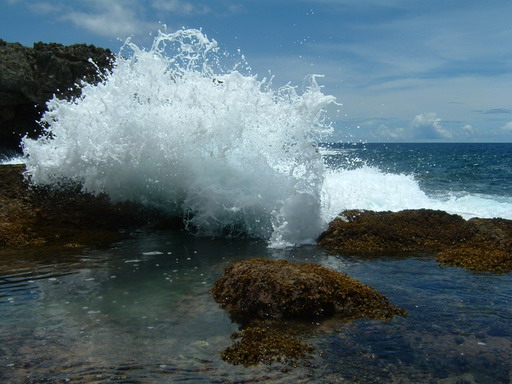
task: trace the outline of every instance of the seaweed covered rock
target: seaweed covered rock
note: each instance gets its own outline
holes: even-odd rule
[[[331,222],[328,228],[318,239],[318,245],[329,252],[349,253],[379,254],[393,252],[415,251],[436,253],[438,262],[477,271],[502,272],[512,272],[512,221],[498,218],[492,219],[473,218],[467,221],[458,215],[452,215],[442,211],[422,209],[418,210],[406,210],[398,212],[383,212],[348,210],[343,212]]]
[[[390,304],[386,297],[374,289],[344,274],[313,264],[295,264],[284,261],[278,261],[256,258],[236,263],[227,268],[223,277],[216,282],[211,290],[213,298],[238,321],[242,323],[255,319],[270,318],[314,318],[338,314],[349,320],[361,317],[388,320],[397,315],[406,315],[405,311]]]
[[[0,248],[10,248],[49,245],[75,247],[110,243],[124,237],[119,230],[144,224],[148,218],[137,205],[130,204],[111,204],[106,196],[94,196],[82,193],[78,190],[54,191],[44,188],[30,188],[23,177],[24,165],[0,165]]]
[[[447,248],[438,253],[436,257],[438,261],[448,265],[462,267],[470,270],[503,273],[512,272],[512,221],[503,219],[485,219],[475,218],[468,221],[465,227],[466,232],[470,234],[467,241],[457,246]]]
[[[308,344],[302,342],[299,338],[289,335],[279,333],[272,329],[261,327],[249,327],[239,332],[235,332],[231,337],[236,342],[223,351],[221,355],[222,359],[234,365],[240,365],[249,366],[261,363],[269,365],[273,363],[282,363],[293,366],[308,364],[308,359],[312,357],[314,347]]]
[[[444,211],[422,209],[418,210],[406,210],[398,212],[384,212],[349,210],[343,212],[329,224],[328,229],[318,238],[318,245],[326,250],[335,252],[365,253],[403,251],[437,251],[464,241],[465,233],[460,229],[467,223],[461,216],[449,214]]]

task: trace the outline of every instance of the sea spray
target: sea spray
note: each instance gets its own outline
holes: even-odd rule
[[[322,217],[325,222],[330,222],[344,209],[355,209],[381,211],[398,211],[408,209],[434,209],[460,215],[466,219],[475,217],[486,218],[492,218],[499,217],[512,220],[512,197],[504,196],[486,195],[466,192],[462,193],[455,193],[447,190],[442,194],[431,195],[422,190],[416,177],[412,175],[385,172],[375,167],[369,166],[359,159],[348,161],[343,157],[339,160],[345,167],[325,170],[324,175],[324,181],[322,191]]]
[[[324,175],[324,165],[316,144],[331,132],[330,125],[324,122],[324,109],[336,99],[323,94],[313,75],[301,95],[290,85],[274,90],[271,81],[243,73],[238,67],[223,69],[220,64],[223,58],[216,43],[197,30],[182,30],[170,34],[159,32],[150,50],[146,51],[127,41],[118,56],[111,72],[97,85],[83,84],[81,96],[73,100],[53,98],[40,122],[44,128],[44,135],[36,141],[24,137],[22,143],[28,175],[32,183],[57,187],[78,182],[86,193],[107,193],[113,201],[134,201],[153,206],[182,217],[201,234],[213,236],[241,233],[268,240],[271,246],[281,247],[314,241],[325,224],[321,217],[321,191]]]

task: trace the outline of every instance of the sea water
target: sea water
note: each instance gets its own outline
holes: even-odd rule
[[[230,383],[234,382],[315,383],[510,383],[512,376],[512,275],[477,273],[438,265],[431,254],[399,255],[370,259],[352,255],[331,255],[308,243],[343,209],[399,210],[409,208],[436,208],[470,217],[511,217],[512,144],[326,144],[331,129],[323,111],[335,99],[322,93],[319,78],[312,77],[304,89],[289,87],[273,90],[271,81],[251,76],[241,56],[238,65],[224,66],[234,58],[222,55],[216,44],[198,31],[182,31],[176,34],[160,34],[147,52],[128,42],[112,73],[97,86],[85,85],[82,97],[72,101],[53,99],[42,122],[47,134],[38,141],[24,140],[22,159],[6,154],[3,160],[26,163],[31,182],[59,187],[79,182],[87,192],[107,192],[113,200],[134,200],[184,217],[200,233],[137,230],[130,239],[104,249],[0,251],[0,382],[152,382]],[[311,366],[289,369],[278,364],[246,368],[227,364],[219,353],[233,342],[229,336],[239,328],[207,293],[229,264],[252,257],[316,263],[347,274],[381,291],[394,304],[406,309],[409,317],[386,322],[363,319],[350,323],[331,320],[287,325],[301,330],[300,337],[317,348]]]
[[[367,209],[379,211],[427,208],[438,209],[462,216],[467,219],[474,217],[490,218],[497,217],[512,219],[512,143],[378,143],[352,144],[334,143],[322,145],[322,152],[328,167],[322,190],[323,195],[322,202],[324,220],[330,220],[343,209]]]
[[[264,240],[211,238],[166,231],[138,231],[132,238],[105,249],[0,252],[0,381],[8,383],[72,382],[117,383],[170,383],[179,382],[202,383],[338,383],[509,383],[512,376],[512,275],[475,273],[456,268],[440,267],[431,255],[392,256],[370,259],[348,255],[330,255],[312,245],[280,250],[269,248]],[[363,319],[348,323],[335,319],[287,323],[287,327],[316,350],[310,366],[291,368],[278,364],[249,367],[234,366],[221,360],[221,352],[234,342],[229,336],[240,329],[209,295],[209,290],[229,264],[253,257],[304,263],[315,263],[345,273],[379,290],[394,304],[408,310],[408,316],[387,322]]]

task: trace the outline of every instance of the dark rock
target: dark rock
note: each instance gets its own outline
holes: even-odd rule
[[[396,315],[405,315],[405,311],[390,304],[384,296],[374,289],[355,280],[344,274],[313,264],[293,264],[286,261],[278,261],[256,258],[236,263],[227,268],[223,277],[217,281],[211,290],[213,298],[238,321],[242,323],[256,319],[275,318],[317,318],[338,314],[349,320],[361,317],[389,320]]]
[[[330,252],[374,254],[409,251],[424,251],[437,253],[437,260],[444,264],[462,267],[472,270],[504,273],[512,271],[512,221],[503,219],[484,219],[476,218],[466,221],[462,217],[439,211],[421,209],[419,210],[406,210],[398,212],[380,212],[351,210],[342,212],[339,217],[332,221],[327,230],[318,238],[318,245]]]
[[[53,43],[35,43],[32,48],[25,47],[18,43],[10,43],[0,40],[0,142],[3,147],[13,149],[18,149],[20,140],[26,133],[31,137],[36,137],[41,133],[41,128],[36,122],[46,109],[46,103],[55,94],[64,99],[80,95],[80,88],[76,85],[82,81],[97,83],[102,75],[97,70],[97,65],[103,72],[111,68],[113,56],[110,50],[96,47],[92,45],[78,44],[69,46]]]
[[[77,247],[102,245],[117,241],[126,236],[119,230],[139,226],[147,222],[148,218],[141,208],[133,204],[111,204],[106,196],[96,196],[80,193],[79,189],[62,191],[54,191],[47,188],[41,188],[29,187],[22,174],[24,170],[24,165],[0,165],[0,248],[54,246]]]

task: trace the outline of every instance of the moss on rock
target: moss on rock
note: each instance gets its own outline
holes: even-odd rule
[[[471,234],[467,242],[460,244],[456,246],[447,248],[438,253],[436,257],[438,261],[448,265],[460,267],[475,271],[483,271],[499,273],[505,273],[512,272],[512,221],[503,219],[484,219],[476,218],[468,221],[465,230]]]
[[[57,245],[69,247],[87,246],[111,243],[125,237],[119,230],[144,224],[147,219],[139,207],[132,204],[111,204],[106,196],[94,196],[82,193],[78,190],[55,191],[45,188],[39,188],[29,187],[22,175],[25,169],[23,165],[0,165],[0,248],[11,248],[35,246],[52,246]]]
[[[385,320],[389,320],[397,315],[406,315],[405,311],[390,304],[386,297],[374,289],[344,274],[313,264],[293,264],[286,261],[278,261],[256,258],[236,263],[227,268],[223,277],[217,281],[211,290],[212,295],[217,302],[232,315],[234,319],[242,323],[253,319],[270,318],[314,318],[336,314],[340,314],[349,319],[364,317]]]
[[[314,351],[314,347],[303,342],[300,338],[289,330],[297,330],[296,324],[292,327],[286,325],[290,318],[297,322],[305,319],[320,318],[336,314],[343,321],[349,321],[363,317],[382,320],[389,320],[398,315],[405,316],[406,311],[390,304],[387,298],[374,289],[344,274],[313,264],[297,264],[288,262],[255,258],[235,263],[227,268],[223,277],[216,282],[210,291],[213,297],[223,308],[229,312],[232,318],[244,326],[243,330],[232,335],[235,342],[220,354],[225,361],[246,366],[262,363],[269,364],[276,362],[293,366],[308,365]]]
[[[269,365],[273,363],[283,363],[290,366],[307,365],[314,351],[314,347],[308,344],[302,342],[299,338],[289,335],[277,332],[276,329],[260,327],[248,327],[241,331],[234,333],[231,337],[236,342],[223,351],[221,355],[222,359],[234,365],[240,365],[249,366],[261,363]]]
[[[442,211],[421,209],[419,210],[406,210],[398,212],[381,212],[348,210],[341,213],[339,217],[332,221],[327,230],[318,238],[318,245],[330,252],[347,253],[379,254],[393,252],[416,251],[437,253],[437,260],[441,263],[478,271],[500,272],[498,273],[512,272],[512,221],[498,218],[492,219],[475,218],[467,221],[457,215],[452,215]]]
[[[459,229],[467,222],[460,216],[449,214],[444,211],[422,209],[418,210],[406,210],[398,212],[382,212],[351,210],[344,211],[330,223],[328,229],[318,238],[318,245],[326,250],[336,252],[367,253],[405,251],[436,251],[464,241],[465,234]]]

